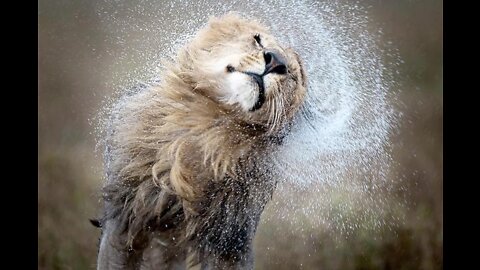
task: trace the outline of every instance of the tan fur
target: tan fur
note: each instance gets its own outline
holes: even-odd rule
[[[105,215],[102,220],[103,230],[98,269],[115,269],[115,263],[129,269],[200,267],[242,269],[252,267],[250,245],[259,217],[273,190],[275,181],[269,178],[262,163],[278,142],[302,104],[306,89],[306,79],[299,57],[293,50],[280,47],[265,27],[255,21],[244,19],[232,13],[219,18],[213,18],[178,54],[175,62],[169,63],[158,86],[152,86],[132,96],[126,97],[115,108],[110,124],[106,155],[108,180],[104,189]],[[254,83],[241,81],[245,76],[239,72],[260,72],[265,65],[263,52],[268,49],[281,54],[287,61],[288,74],[270,74],[266,80],[265,102],[258,110],[250,111],[234,100],[239,98],[232,82],[246,83],[245,93],[255,94]],[[218,229],[214,235],[210,220],[225,222],[225,228],[241,228],[251,209],[253,217],[245,236],[247,247],[243,248],[243,243],[233,243],[232,252],[216,251],[216,246],[225,245],[228,238]],[[226,64],[234,66],[236,74],[229,74]],[[260,33],[263,49],[253,38]]]

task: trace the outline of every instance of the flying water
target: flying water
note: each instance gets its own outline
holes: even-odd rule
[[[394,51],[381,44],[381,32],[369,19],[367,10],[358,4],[329,1],[267,1],[263,0],[237,1],[196,1],[178,0],[173,1],[149,1],[131,2],[113,1],[99,2],[98,11],[108,42],[117,47],[117,61],[113,65],[128,67],[128,71],[117,73],[113,78],[112,87],[128,89],[138,83],[138,79],[146,81],[156,77],[162,68],[161,60],[174,55],[178,48],[188,41],[207,21],[210,16],[221,15],[229,11],[235,11],[258,20],[268,26],[275,37],[285,46],[293,47],[304,60],[308,78],[308,92],[305,105],[285,143],[272,157],[276,177],[281,182],[269,210],[292,222],[301,220],[288,215],[289,211],[309,217],[312,226],[328,223],[347,233],[366,220],[373,220],[374,226],[380,226],[385,223],[384,217],[391,180],[389,169],[392,162],[389,148],[391,135],[395,128],[399,114],[393,109],[395,83],[392,73],[398,63]],[[357,210],[363,214],[355,216],[354,220],[347,221],[345,214]],[[141,61],[147,65],[125,65],[130,61]],[[334,206],[338,208],[336,212],[331,212]]]

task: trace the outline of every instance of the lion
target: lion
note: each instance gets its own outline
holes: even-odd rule
[[[220,17],[212,17],[190,42],[180,49],[174,60],[169,61],[157,84],[147,86],[117,103],[110,118],[106,142],[105,159],[106,181],[102,190],[102,197],[105,204],[103,214],[95,224],[102,228],[98,257],[98,269],[253,269],[252,243],[263,209],[272,196],[277,182],[272,176],[268,158],[282,142],[303,105],[306,93],[306,76],[302,60],[292,48],[282,48],[263,24],[234,13],[229,13]]]

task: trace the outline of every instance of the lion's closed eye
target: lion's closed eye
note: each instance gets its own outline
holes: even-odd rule
[[[255,40],[258,45],[263,48],[263,46],[261,42],[261,38],[260,34],[255,34],[254,37]]]

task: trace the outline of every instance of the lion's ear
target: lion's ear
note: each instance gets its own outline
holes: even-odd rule
[[[102,226],[101,222],[99,221],[101,220],[95,219],[89,219],[90,223],[94,226],[98,228],[101,228]]]

